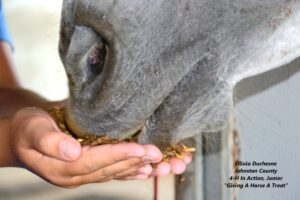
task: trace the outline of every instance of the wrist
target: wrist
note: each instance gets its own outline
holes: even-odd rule
[[[16,158],[13,152],[12,144],[13,134],[11,131],[11,119],[9,118],[0,118],[0,167],[16,167],[17,165]]]

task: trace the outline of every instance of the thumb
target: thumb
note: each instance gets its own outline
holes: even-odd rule
[[[67,135],[59,130],[54,121],[47,113],[38,109],[30,109],[24,109],[22,113],[19,113],[19,117],[21,115],[24,120],[23,121],[25,127],[23,130],[26,138],[24,142],[28,141],[28,143],[31,143],[30,147],[36,151],[47,156],[55,158],[60,160],[67,161],[74,161],[78,159],[80,155],[81,151],[81,146],[77,140],[72,137]]]
[[[37,134],[33,135],[33,146],[35,150],[40,152],[41,153],[54,158],[65,161],[74,161],[78,159],[80,155],[81,151],[81,147],[79,143],[75,139],[70,136],[65,135],[65,133],[52,131],[48,131],[50,132],[39,132],[39,134]]]

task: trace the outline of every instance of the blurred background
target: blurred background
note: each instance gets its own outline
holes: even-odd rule
[[[59,100],[68,97],[67,81],[63,66],[60,61],[58,53],[58,39],[60,16],[60,12],[62,0],[41,1],[39,0],[2,0],[5,15],[14,44],[14,56],[16,63],[16,71],[22,85],[26,88],[36,92],[50,100]],[[126,199],[147,200],[152,199],[153,191],[153,184],[152,180],[123,182],[115,181],[103,184],[95,184],[81,187],[77,189],[68,190],[59,188],[48,184],[40,178],[25,170],[8,168],[0,170],[0,200],[67,200],[105,200],[120,200]],[[159,179],[164,189],[161,193],[161,199],[168,200],[174,199],[173,176]]]
[[[15,50],[14,54],[17,68],[16,69],[19,78],[22,84],[25,88],[33,90],[45,97],[51,100],[57,100],[66,98],[68,94],[66,76],[58,55],[58,37],[59,29],[60,11],[62,3],[62,0],[41,1],[35,0],[28,0],[24,1],[20,0],[4,0],[3,2],[4,10],[11,35],[13,39]]]
[[[288,65],[257,76],[246,79],[237,85],[234,92],[235,103],[236,107],[235,111],[237,118],[236,130],[239,136],[238,141],[240,149],[240,159],[246,161],[263,161],[278,162],[278,175],[283,177],[283,182],[288,182],[288,187],[284,189],[271,189],[267,190],[249,189],[238,190],[237,200],[283,200],[298,200],[300,195],[299,185],[300,181],[298,177],[300,164],[300,60],[298,59]],[[67,81],[64,70],[58,55],[58,37],[60,12],[62,0],[41,1],[37,0],[3,0],[4,10],[14,42],[15,51],[16,71],[23,86],[34,91],[51,100],[59,100],[68,97]],[[147,200],[152,199],[153,191],[153,180],[124,182],[113,181],[105,184],[95,184],[81,187],[77,189],[67,190],[52,186],[26,170],[6,168],[0,170],[0,200],[33,200],[37,199],[52,200],[61,200],[132,199]],[[224,187],[224,183],[229,177],[224,176],[222,169],[226,169],[231,163],[221,155],[226,151],[221,148],[219,150],[198,159],[200,167],[201,187],[196,185],[195,191],[201,194],[199,200],[209,200],[228,199],[223,195],[227,192],[234,192]],[[160,178],[160,200],[174,200],[174,176]],[[209,165],[202,165],[209,160],[209,156],[219,159],[222,164],[221,168],[215,168],[216,159]],[[222,178],[218,179],[215,174],[223,174]],[[211,146],[218,145],[212,142]],[[220,191],[217,195],[216,191]]]

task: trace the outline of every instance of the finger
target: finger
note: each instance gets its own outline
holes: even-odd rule
[[[33,108],[28,108],[23,110],[17,114],[17,118],[22,121],[23,125],[20,127],[24,128],[25,139],[21,141],[24,145],[34,149],[42,155],[44,155],[65,161],[73,161],[77,159],[80,155],[81,147],[79,143],[73,138],[59,131],[55,123],[49,115],[43,111]]]
[[[47,125],[47,120],[43,119],[44,120],[39,120],[40,124],[36,126],[36,128],[34,132],[30,135],[34,150],[39,151],[39,152],[48,156],[56,158],[60,160],[69,161],[73,161],[79,158],[81,149],[81,147],[78,141],[62,132],[54,131],[53,130],[49,123]]]
[[[143,146],[135,143],[121,143],[123,144],[103,145],[92,147],[87,147],[83,148],[80,158],[75,162],[67,164],[69,169],[68,171],[69,175],[81,175],[88,174],[103,168],[131,158],[138,158],[142,159],[145,153],[145,150]]]
[[[116,164],[96,171],[89,174],[83,175],[69,176],[68,173],[69,167],[69,163],[48,157],[43,157],[40,159],[33,159],[39,162],[29,163],[26,165],[35,170],[33,172],[37,174],[48,182],[58,186],[63,187],[69,188],[74,186],[78,186],[84,184],[93,183],[97,183],[106,182],[115,178],[116,174],[120,173],[127,170],[128,170],[126,176],[129,174],[137,173],[136,172],[143,164],[141,165],[142,162],[140,158],[133,158],[125,161],[121,161]],[[32,158],[38,156],[34,155],[31,155]],[[132,169],[130,171],[127,169]],[[52,170],[55,169],[55,171]]]
[[[115,174],[114,177],[114,179],[118,180],[124,177],[136,175],[140,174],[139,173],[138,171],[140,167],[141,168],[144,164],[141,164],[136,166],[123,170],[125,171],[120,171],[120,172]]]
[[[76,175],[72,176],[68,175],[70,170],[70,166],[74,164],[72,163],[62,161],[48,157],[37,158],[39,157],[36,152],[29,152],[31,159],[35,160],[36,162],[26,164],[32,169],[34,169],[35,173],[42,177],[49,182],[59,186],[65,187],[76,186],[89,183],[94,183],[105,182],[113,179],[117,179],[121,177],[124,177],[135,174],[134,175],[138,174],[138,170],[145,165],[141,158],[133,158],[126,160],[118,162],[115,164],[98,170],[89,174],[81,175]],[[55,171],[52,170],[55,169]]]
[[[150,175],[152,173],[152,169],[153,170],[151,165],[149,164],[148,164],[144,166],[140,168],[139,168],[137,172],[140,174]]]
[[[98,170],[89,174],[79,176],[75,176],[71,178],[72,184],[78,185],[79,184],[96,183],[101,182],[104,180],[110,179],[115,179],[120,177],[127,176],[135,172],[141,167],[142,161],[140,158],[133,158],[123,161],[121,161],[117,163]]]
[[[143,162],[141,165],[134,167],[128,169],[122,172],[118,173],[115,175],[115,179],[119,180],[125,178],[123,177],[131,176],[135,176],[140,174],[149,175],[151,174],[152,170],[152,168],[150,164],[146,164],[146,166]]]
[[[20,110],[15,114],[14,119],[13,121],[18,124],[30,119],[37,117],[42,117],[48,119],[52,126],[55,130],[59,131],[59,129],[56,124],[55,122],[49,114],[43,110],[33,107],[27,107],[29,108],[24,108]]]
[[[115,179],[120,180],[129,180],[138,179],[140,178],[136,178],[134,177],[139,177],[139,176],[148,178],[151,175],[152,171],[153,170],[151,165],[150,164],[146,164],[148,165],[145,165],[141,167],[132,173],[127,173],[123,175],[119,174],[119,177]]]
[[[160,150],[155,146],[150,144],[146,144],[148,145],[144,145],[145,151],[146,149],[145,156],[143,158],[144,161],[150,163],[157,163],[161,161],[162,159],[162,154]]]
[[[140,175],[130,176],[119,179],[121,181],[136,180],[145,180],[149,178],[149,175],[142,174],[138,174]]]
[[[146,154],[143,158],[143,160],[147,165],[144,165],[137,170],[135,170],[133,171],[136,173],[132,174],[132,172],[133,170],[131,169],[128,170],[120,173],[115,176],[116,179],[121,180],[122,180],[129,175],[131,176],[135,176],[139,174],[141,174],[150,175],[152,172],[152,168],[150,164],[147,164],[148,163],[156,163],[162,160],[162,155],[160,151],[156,146],[152,145],[144,145],[144,147],[146,150]]]
[[[185,158],[183,159],[186,164],[187,164],[191,163],[192,159],[192,154],[187,152],[188,153],[184,153],[183,157]]]
[[[184,160],[176,158],[171,158],[170,160],[171,172],[175,174],[180,174],[184,172],[186,168],[186,162],[185,164]]]
[[[80,155],[81,147],[79,143],[74,139],[60,132],[49,132],[37,131],[37,133],[32,135],[33,147],[35,150],[50,157],[65,161],[73,161],[77,159]]]
[[[169,175],[171,171],[171,167],[169,163],[167,162],[162,162],[158,164],[157,168],[153,171],[152,175],[155,176],[164,176]]]

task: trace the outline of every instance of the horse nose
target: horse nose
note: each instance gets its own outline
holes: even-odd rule
[[[84,59],[85,59],[85,65],[83,68],[86,81],[90,81],[94,79],[102,73],[104,65],[105,65],[106,58],[107,52],[107,47],[104,41],[103,40],[99,40],[96,44],[91,47]]]

